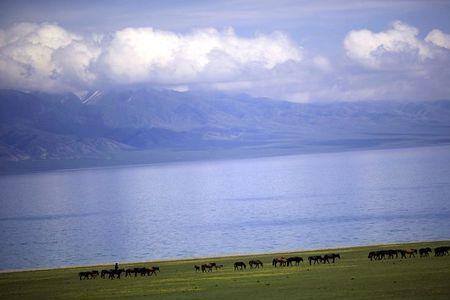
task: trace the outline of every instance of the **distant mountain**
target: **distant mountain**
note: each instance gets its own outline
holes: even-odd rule
[[[340,149],[409,146],[450,142],[450,101],[418,102],[339,102],[323,104],[299,104],[262,98],[254,98],[247,95],[231,95],[209,92],[181,92],[140,88],[142,89],[116,89],[91,91],[81,98],[71,94],[51,94],[10,90],[0,90],[0,161],[18,161],[97,159],[104,160],[135,156],[140,153],[172,151],[178,152],[219,151],[226,149],[237,149],[242,152],[268,148],[272,154],[287,148],[296,151],[316,151]],[[138,161],[146,161],[145,157]]]

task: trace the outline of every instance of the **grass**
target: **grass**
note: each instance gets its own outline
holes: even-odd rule
[[[104,266],[69,268],[47,270],[0,273],[0,299],[148,299],[298,299],[450,299],[450,256],[441,257],[398,259],[371,262],[366,258],[370,250],[387,249],[433,247],[450,244],[450,241],[399,244],[285,253],[159,262],[150,262],[122,265],[120,267],[146,266],[159,265],[162,272],[156,277],[123,278],[119,280],[97,279],[80,281],[77,275],[79,271],[113,267]],[[334,264],[309,266],[306,262],[299,267],[273,268],[270,263],[273,257],[300,255],[305,258],[312,254],[324,254],[330,252],[339,252],[343,258]],[[238,271],[234,271],[232,266],[235,261],[242,260],[247,261],[252,258],[261,259],[264,263],[264,269]],[[224,269],[202,274],[194,272],[193,265],[212,261],[225,265]]]

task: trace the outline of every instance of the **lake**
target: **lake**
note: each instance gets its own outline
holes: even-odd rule
[[[119,262],[263,252],[426,240],[450,239],[450,146],[316,154],[233,160],[192,162],[96,169],[87,169],[0,176],[0,269],[18,269]]]

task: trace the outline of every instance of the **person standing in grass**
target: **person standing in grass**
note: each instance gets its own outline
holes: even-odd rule
[[[116,272],[119,268],[119,266],[117,262],[115,264],[115,270]]]

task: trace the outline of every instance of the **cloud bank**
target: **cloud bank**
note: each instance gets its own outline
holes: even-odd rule
[[[137,84],[170,88],[181,91],[192,89],[215,89],[296,101],[395,99],[417,98],[424,99],[450,98],[450,70],[450,35],[435,28],[422,39],[418,28],[395,20],[385,31],[375,32],[368,29],[356,29],[349,32],[343,38],[342,45],[336,45],[336,49],[342,49],[342,55],[331,58],[303,48],[282,32],[241,36],[232,29],[199,28],[186,33],[164,31],[149,27],[129,27],[110,33],[95,33],[83,36],[69,31],[54,23],[18,23],[0,30],[0,88],[9,88],[55,92],[67,91],[76,92],[107,86]]]
[[[187,34],[180,34],[148,28],[126,28],[106,37],[97,35],[88,39],[67,31],[56,24],[43,24],[21,23],[0,31],[0,48],[1,86],[8,87],[49,90],[74,90],[95,85],[97,81],[121,84],[134,83],[167,84],[167,85],[222,81],[246,77],[269,71],[287,62],[299,62],[302,58],[302,49],[296,45],[283,33],[277,32],[267,35],[260,34],[253,37],[240,37],[231,29],[221,31],[211,28],[199,29]]]

